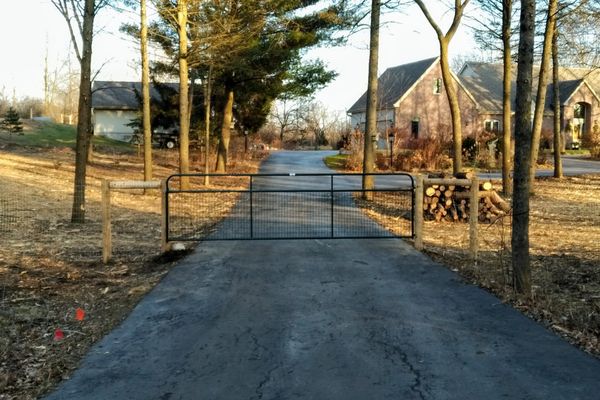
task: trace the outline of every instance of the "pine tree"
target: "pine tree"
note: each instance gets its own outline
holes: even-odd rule
[[[11,106],[4,117],[4,120],[2,124],[2,128],[12,133],[20,133],[23,129],[18,112]]]

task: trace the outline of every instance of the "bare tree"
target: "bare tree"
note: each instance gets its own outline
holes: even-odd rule
[[[515,156],[513,198],[513,216],[511,246],[512,250],[512,261],[514,286],[517,292],[527,296],[531,296],[531,282],[529,240],[529,191],[530,187],[529,170],[531,162],[531,114],[533,65],[534,60],[535,16],[536,0],[522,0],[521,5],[517,79],[516,96],[515,129]]]
[[[454,12],[453,21],[445,34],[432,16],[422,0],[414,0],[417,4],[436,33],[440,48],[440,62],[443,82],[446,90],[447,98],[449,102],[452,121],[453,135],[453,172],[456,174],[462,170],[462,125],[459,105],[457,91],[450,69],[449,58],[449,45],[460,24],[465,7],[469,4],[469,0],[454,0]]]
[[[476,0],[484,16],[483,20],[478,18],[476,28],[474,28],[476,41],[482,48],[501,53],[503,68],[503,83],[502,96],[503,122],[502,127],[503,131],[502,138],[502,170],[503,194],[508,195],[512,192],[511,170],[512,158],[511,138],[512,124],[511,118],[512,114],[511,96],[512,70],[513,24],[515,13],[513,0]]]
[[[74,181],[74,193],[71,219],[72,223],[85,223],[85,201],[86,173],[88,154],[88,148],[92,129],[91,110],[91,69],[94,20],[98,11],[107,4],[109,0],[51,0],[53,4],[61,14],[67,23],[75,53],[80,64],[80,81],[76,146],[75,174]],[[81,41],[79,45],[78,36]]]
[[[179,44],[179,109],[179,119],[180,125],[179,138],[180,174],[189,174],[189,121],[188,76],[188,38],[187,34],[188,12],[188,0],[177,0],[177,7],[178,34]],[[183,190],[189,189],[189,177],[182,177],[180,181],[182,191]]]
[[[141,50],[142,72],[142,125],[144,141],[144,180],[148,181],[152,179],[153,174],[152,167],[152,135],[151,126],[150,103],[149,65],[148,47],[147,5],[146,0],[140,0],[140,38]]]
[[[511,44],[512,34],[513,0],[502,0],[502,23],[501,34],[503,54],[503,117],[502,156],[502,172],[503,194],[508,195],[512,189],[511,171],[512,157],[511,138],[512,134],[511,117],[512,113],[511,94],[512,72],[512,49]]]
[[[535,178],[536,166],[537,161],[546,100],[547,84],[550,74],[549,70],[551,57],[552,41],[556,24],[558,4],[558,0],[549,0],[546,18],[546,24],[543,42],[543,48],[539,76],[534,114],[532,134],[531,157],[531,161],[529,173],[529,179],[531,183],[530,190],[534,188],[533,183]]]
[[[560,122],[561,118],[560,90],[559,85],[559,61],[558,38],[559,33],[558,26],[555,26],[552,38],[552,54],[553,76],[553,103],[554,107],[553,122],[553,136],[554,158],[554,177],[559,178],[563,178],[562,159],[561,155],[562,147],[561,126]]]
[[[367,200],[372,200],[372,192],[370,192],[374,187],[374,181],[373,176],[367,174],[374,173],[374,143],[377,133],[378,71],[379,43],[380,19],[381,4],[380,0],[372,0],[371,7],[370,34],[368,77],[366,123],[365,130],[363,162],[363,172],[362,181],[363,197]]]

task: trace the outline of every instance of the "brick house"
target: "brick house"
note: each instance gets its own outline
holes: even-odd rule
[[[392,127],[405,134],[409,134],[417,138],[442,135],[449,137],[452,128],[449,107],[441,77],[439,57],[388,68],[378,79],[378,128],[380,139]],[[459,99],[463,128],[463,137],[472,136],[485,130],[498,133],[502,132],[502,84],[503,68],[502,64],[467,62],[457,77],[453,74]],[[560,68],[559,75],[560,82],[559,87],[561,119],[561,126],[567,145],[584,140],[595,129],[600,129],[600,70],[593,70],[577,68]],[[352,125],[364,131],[366,115],[366,91],[348,110]],[[546,99],[542,135],[549,138],[552,134],[554,108],[553,99],[554,87],[549,83]],[[513,108],[516,89],[516,65],[513,69],[512,100]],[[534,68],[534,82],[538,81],[539,68]],[[538,88],[534,87],[534,96]]]
[[[437,57],[389,68],[378,78],[378,128],[380,139],[392,127],[402,134],[409,135],[415,138],[421,138],[440,135],[451,135],[451,122],[450,111],[441,74],[440,59]],[[463,135],[471,135],[478,128],[477,109],[475,100],[463,86],[459,79],[453,74],[454,79],[457,89],[463,125]],[[352,126],[364,131],[366,116],[366,91],[348,110]]]
[[[559,89],[561,124],[561,130],[564,134],[567,146],[577,142],[584,141],[594,128],[599,129],[600,117],[600,70],[560,67],[559,72]],[[502,64],[480,63],[468,62],[462,69],[459,76],[464,86],[477,101],[479,118],[484,129],[500,132],[503,130],[502,123],[502,84],[503,68]],[[554,84],[548,83],[541,137],[551,137],[553,132],[554,98]],[[516,66],[513,66],[511,100],[513,108],[516,90]],[[534,97],[537,90],[539,67],[535,67],[533,79],[534,85],[533,89]]]

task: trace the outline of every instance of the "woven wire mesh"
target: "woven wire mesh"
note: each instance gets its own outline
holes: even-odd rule
[[[268,239],[403,237],[412,237],[412,182],[407,175],[378,176],[379,181],[370,194],[368,201],[361,200],[365,192],[361,190],[361,178],[356,175],[335,174],[269,175],[250,175],[247,189],[202,189],[195,187],[185,191],[170,188],[168,212],[168,240],[201,240]],[[376,223],[378,217],[393,217],[397,224],[388,231]],[[175,188],[176,184],[169,186]]]
[[[73,187],[71,182],[65,181],[58,185],[30,185],[0,178],[0,187],[6,188],[0,194],[0,240],[3,245],[0,249],[0,261],[27,259],[47,260],[52,263],[97,262],[102,258],[102,214],[100,188],[99,182],[89,181],[86,186],[85,223],[72,223]],[[140,190],[112,190],[111,219],[113,243],[113,259],[117,261],[138,259],[150,255],[160,255],[160,193],[157,189],[150,194],[145,194]]]

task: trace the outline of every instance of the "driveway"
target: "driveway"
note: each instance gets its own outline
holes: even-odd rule
[[[600,161],[592,160],[583,156],[571,155],[562,155],[563,171],[563,176],[575,176],[587,174],[600,174]],[[485,179],[501,179],[501,172],[493,172],[491,173],[478,173],[478,177]],[[538,169],[536,171],[536,177],[552,177],[554,173],[553,169]],[[551,158],[548,160],[553,163],[553,159]]]
[[[600,393],[600,361],[575,348],[479,288],[464,283],[457,275],[437,264],[399,239],[344,240],[225,241],[201,243],[192,255],[176,266],[119,327],[94,346],[70,380],[66,381],[48,399],[373,399],[593,399]],[[321,152],[277,152],[268,159],[263,170],[270,172],[323,172]]]

